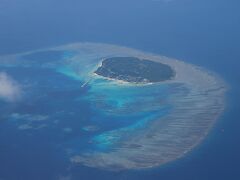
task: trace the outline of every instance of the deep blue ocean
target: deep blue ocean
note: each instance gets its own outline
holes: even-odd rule
[[[224,113],[203,143],[185,157],[174,162],[157,168],[142,170],[113,172],[78,166],[73,169],[74,175],[73,179],[93,180],[97,179],[104,180],[187,180],[240,180],[240,140],[240,121],[240,84],[240,52],[240,2],[236,0],[214,0],[210,1],[204,0],[200,1],[186,0],[124,0],[120,1],[106,0],[99,1],[93,0],[44,0],[40,1],[34,0],[3,0],[0,4],[0,55],[10,54],[77,42],[102,42],[130,47],[171,57],[204,67],[217,73],[230,85],[226,98],[226,109]],[[17,179],[22,180],[54,179],[56,173],[62,170],[65,162],[59,162],[60,153],[50,148],[51,136],[54,140],[64,138],[40,134],[33,139],[28,137],[22,137],[21,132],[10,132],[11,137],[1,137],[0,152],[0,161],[6,163],[0,163],[0,179],[13,180]],[[27,140],[20,143],[22,148],[12,152],[10,158],[5,148],[7,143],[12,143],[16,137]],[[37,162],[32,165],[32,158],[39,157]],[[20,155],[29,154],[28,159]],[[28,147],[29,143],[36,146]],[[0,128],[2,135],[5,131]],[[68,88],[74,88],[74,84]],[[40,139],[41,143],[35,143]],[[52,72],[43,72],[47,74]]]

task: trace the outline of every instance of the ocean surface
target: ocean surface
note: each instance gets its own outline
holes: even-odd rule
[[[0,6],[0,55],[11,54],[76,42],[98,42],[116,44],[139,49],[183,60],[188,63],[196,64],[219,74],[230,85],[226,98],[226,110],[217,122],[204,142],[183,158],[163,166],[144,170],[131,170],[115,172],[81,166],[72,167],[73,175],[64,172],[65,164],[62,152],[52,148],[51,142],[62,141],[65,136],[61,136],[61,132],[54,131],[54,121],[52,126],[53,130],[46,133],[42,132],[32,138],[30,134],[15,131],[15,127],[6,129],[0,126],[0,179],[25,179],[100,179],[128,179],[173,180],[177,179],[190,180],[227,179],[236,180],[240,178],[239,168],[240,164],[239,122],[240,114],[239,109],[240,91],[239,80],[240,74],[239,69],[240,25],[239,21],[240,17],[238,10],[240,3],[235,0],[226,1],[222,0],[204,1],[181,0],[163,1],[152,1],[140,0],[115,2],[107,0],[99,1],[76,1],[72,0],[68,1],[52,1],[15,0],[11,1],[3,1]],[[25,71],[18,76],[19,71],[6,67],[2,69],[16,77],[26,77],[36,75],[35,79],[44,84],[41,89],[36,89],[34,93],[38,94],[46,88],[49,92],[49,84],[60,82],[51,87],[67,90],[58,94],[54,93],[51,97],[59,101],[58,106],[51,105],[51,98],[48,103],[42,102],[41,108],[30,105],[31,109],[19,109],[19,111],[43,112],[59,110],[60,114],[62,108],[66,108],[67,101],[64,97],[72,98],[71,95],[78,95],[71,91],[75,88],[75,81],[60,75],[63,73],[74,76],[65,69],[59,69],[60,74],[54,74],[50,71],[44,71],[32,68]],[[71,122],[61,121],[62,130],[67,133],[72,130],[67,128],[68,123],[75,123],[74,118]],[[17,124],[10,121],[1,121],[1,124],[12,126]],[[87,107],[76,102],[86,112],[90,111]],[[1,109],[1,116],[10,109]],[[46,74],[53,78],[45,81]],[[109,104],[113,107],[122,105],[120,104]],[[61,176],[56,177],[57,172],[62,172]],[[72,105],[70,111],[77,111]],[[63,86],[66,80],[69,86]],[[93,128],[87,125],[85,130]],[[63,92],[71,92],[63,96]],[[22,119],[15,114],[15,118]],[[71,147],[71,143],[64,146]],[[104,147],[97,147],[104,151]],[[37,117],[41,120],[45,117]],[[115,128],[107,126],[103,128]],[[34,163],[33,159],[38,157]]]

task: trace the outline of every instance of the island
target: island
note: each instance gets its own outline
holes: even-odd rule
[[[168,80],[172,79],[175,75],[175,71],[168,65],[153,61],[145,59],[140,59],[136,57],[112,57],[103,60],[101,66],[94,72],[98,75],[108,78],[125,81],[125,82],[138,83],[154,83]]]

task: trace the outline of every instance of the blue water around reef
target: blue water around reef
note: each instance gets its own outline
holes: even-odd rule
[[[16,52],[79,41],[105,42],[115,44],[119,44],[173,57],[184,60],[190,63],[197,64],[219,73],[229,83],[231,87],[227,97],[227,103],[226,112],[213,129],[205,142],[189,155],[183,159],[162,167],[149,170],[117,172],[110,172],[83,167],[74,167],[72,179],[86,179],[93,180],[97,179],[108,180],[116,179],[139,180],[157,180],[161,179],[168,180],[211,180],[215,179],[222,180],[238,180],[240,176],[239,170],[240,164],[240,146],[238,141],[240,124],[239,103],[240,99],[239,76],[239,59],[240,25],[239,0],[232,0],[194,1],[190,0],[162,1],[141,1],[137,0],[129,1],[125,0],[116,2],[108,0],[100,1],[56,1],[43,0],[37,3],[31,0],[26,0],[12,5],[12,1],[1,1],[1,11],[0,50],[1,54]],[[0,178],[13,180],[18,179],[56,179],[55,175],[60,171],[64,173],[66,163],[63,153],[52,144],[53,141],[60,141],[67,137],[53,128],[47,132],[37,133],[33,139],[31,134],[16,131],[14,123],[0,120]],[[69,90],[74,89],[74,83],[71,84],[68,78],[58,74],[69,86],[64,88]],[[20,81],[22,76],[17,76],[18,69],[8,69],[7,71]],[[5,104],[1,101],[1,119],[5,111],[11,111],[15,106],[2,108]],[[35,108],[34,112],[44,112],[47,102],[43,102],[42,108]],[[38,76],[39,80],[44,81],[44,76]],[[35,89],[35,94],[40,94],[40,90]],[[25,92],[30,100],[32,96]],[[51,110],[60,108],[53,106]],[[25,69],[24,73],[32,71]],[[57,87],[62,87],[61,82]],[[87,107],[84,111],[90,111]],[[83,130],[81,136],[85,135]],[[10,128],[5,129],[6,125]]]

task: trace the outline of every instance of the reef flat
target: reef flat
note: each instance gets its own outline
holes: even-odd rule
[[[7,120],[14,122],[18,130],[32,132],[37,131],[37,137],[41,130],[46,138],[46,132],[54,132],[56,143],[56,147],[64,151],[69,163],[108,170],[120,170],[156,167],[175,160],[187,154],[203,140],[224,110],[225,102],[226,83],[217,75],[203,68],[174,59],[120,46],[92,43],[78,43],[13,55],[0,57],[0,68],[11,74],[13,79],[24,87],[24,93],[28,93],[27,97],[22,97],[14,109],[10,108],[6,105],[2,108],[2,113]],[[125,69],[120,71],[119,67],[125,67],[129,61],[134,73]],[[151,67],[160,66],[164,71],[155,70],[147,72],[145,68]],[[139,86],[135,83],[150,82],[143,86]],[[53,59],[46,55],[50,51]],[[108,65],[114,61],[115,66],[108,66]],[[37,108],[38,103],[45,108]],[[47,58],[41,62],[42,57]],[[109,73],[110,68],[113,73]],[[54,59],[56,54],[58,58]]]
[[[153,83],[171,79],[174,75],[175,74],[173,70],[172,70],[170,66],[160,63],[159,63],[144,59],[140,59],[135,57],[111,57],[113,58],[108,58],[103,60],[100,67],[95,71],[95,73],[104,77],[135,83]]]
[[[111,170],[118,170],[131,169],[148,168],[158,166],[172,161],[184,156],[201,142],[206,136],[216,121],[224,110],[225,104],[225,94],[227,86],[223,80],[217,75],[203,68],[174,59],[140,51],[130,48],[87,43],[88,47],[94,52],[104,52],[103,56],[130,56],[137,57],[141,59],[150,59],[153,61],[166,64],[172,68],[176,74],[173,79],[159,84],[159,86],[170,85],[175,87],[170,98],[168,103],[172,104],[173,108],[171,112],[166,116],[157,118],[148,125],[146,129],[135,130],[133,136],[130,132],[113,131],[106,134],[104,138],[111,140],[121,136],[124,141],[118,142],[118,146],[111,152],[93,152],[76,155],[71,158],[71,162],[83,164],[92,167],[96,167]],[[119,86],[123,85],[128,87],[128,84],[122,84],[121,81],[114,81],[115,85]]]

